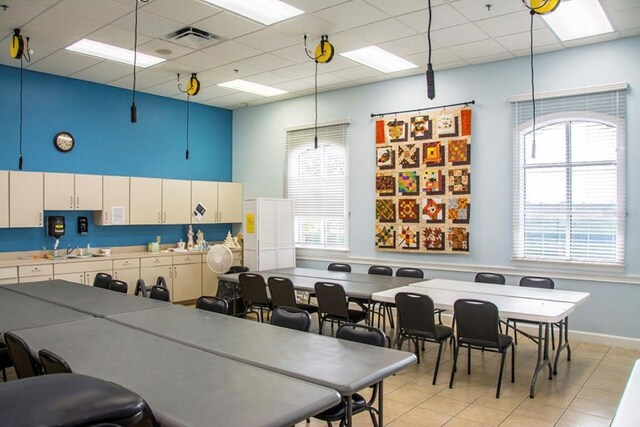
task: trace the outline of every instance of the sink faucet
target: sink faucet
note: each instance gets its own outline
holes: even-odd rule
[[[82,255],[82,249],[79,248],[79,246],[74,247],[76,248],[71,249],[71,248],[69,245],[67,249],[67,254],[65,255],[69,256],[72,255],[75,250],[79,249],[80,251],[80,255]]]

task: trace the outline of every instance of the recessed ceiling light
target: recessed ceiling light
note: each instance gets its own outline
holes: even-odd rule
[[[278,0],[201,0],[208,3],[221,7],[230,11],[267,25],[287,19],[304,13],[303,11]]]
[[[561,2],[555,11],[542,17],[561,40],[564,41],[587,37],[615,31],[612,26],[598,0],[580,0],[566,1]]]
[[[271,87],[248,81],[240,79],[234,80],[218,84],[218,86],[226,87],[250,93],[267,97],[283,94],[289,92]]]
[[[134,59],[134,51],[87,39],[83,39],[65,48],[67,50],[126,64],[133,65]],[[137,66],[144,68],[158,64],[165,61],[165,59],[145,54],[138,52],[136,60]]]
[[[340,55],[369,67],[385,73],[389,73],[408,69],[417,68],[418,66],[410,62],[376,46],[370,46],[368,47],[342,53]]]
[[[156,49],[155,52],[161,55],[170,55],[173,53],[172,50],[165,48],[159,48],[161,49]]]

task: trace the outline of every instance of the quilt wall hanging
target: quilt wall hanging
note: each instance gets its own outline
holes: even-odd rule
[[[398,252],[468,254],[470,238],[471,174],[471,108],[462,108],[431,111],[427,114],[412,114],[381,119],[376,122],[375,148],[376,152],[376,207],[375,244],[377,250]]]

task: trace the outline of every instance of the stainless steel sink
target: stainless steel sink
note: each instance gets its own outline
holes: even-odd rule
[[[85,255],[67,255],[66,258],[71,259],[79,259],[90,258],[94,256],[91,254],[87,254]]]

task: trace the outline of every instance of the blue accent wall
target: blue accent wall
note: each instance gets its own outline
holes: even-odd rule
[[[232,181],[232,111],[194,103],[190,103],[190,123],[189,130],[190,160],[185,160],[186,140],[186,102],[179,100],[142,93],[135,95],[139,121],[135,124],[130,123],[131,91],[94,83],[25,70],[23,92],[23,171],[38,171],[220,181]],[[99,227],[94,225],[91,212],[45,212],[45,216],[58,214],[66,217],[66,234],[61,239],[60,246],[120,246],[145,244],[159,236],[166,243],[186,240],[187,226],[119,226]],[[19,142],[19,68],[0,66],[0,128],[3,132],[0,141],[0,170],[18,170]],[[53,239],[46,236],[44,227],[21,229],[0,229],[0,252],[41,249],[43,245],[52,247]],[[53,136],[63,130],[71,133],[77,143],[70,153],[61,153],[53,147]],[[200,228],[208,241],[223,240],[231,226],[225,224],[194,226],[194,230]],[[76,231],[77,216],[89,216],[89,235],[79,235]]]

